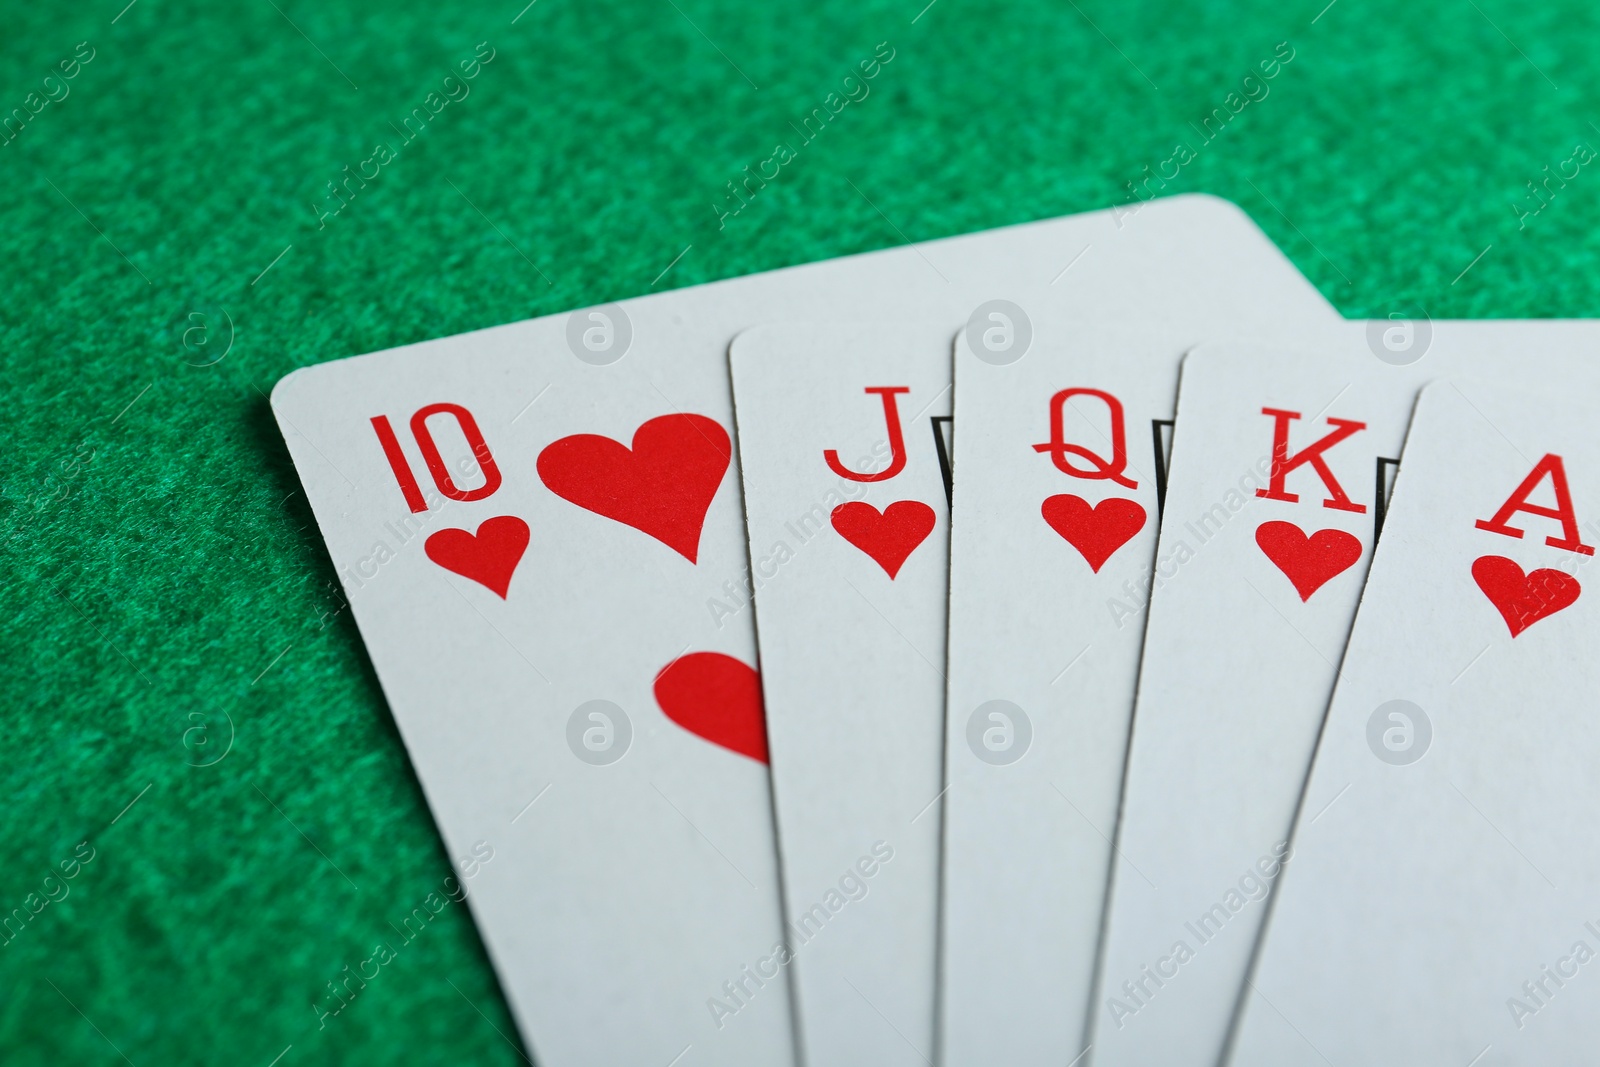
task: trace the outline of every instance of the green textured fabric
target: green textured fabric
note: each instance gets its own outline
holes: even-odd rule
[[[1594,4],[1263,2],[851,0],[751,5],[722,0],[460,4],[263,0],[211,6],[176,0],[100,0],[82,5],[6,3],[0,45],[0,174],[0,589],[0,788],[0,1060],[22,1064],[516,1063],[523,1053],[466,909],[452,903],[409,943],[395,929],[450,870],[264,399],[274,382],[294,367],[630,295],[1116,203],[1165,163],[1167,192],[1207,190],[1239,201],[1346,315],[1420,304],[1435,317],[1586,316],[1600,309],[1592,233],[1600,221],[1600,177],[1570,159],[1600,139],[1589,97],[1600,79]],[[719,223],[727,183],[772,152],[883,41],[894,58],[746,207]],[[399,952],[324,1026],[314,1005],[387,939]],[[383,142],[395,155],[333,216],[326,188]],[[445,82],[483,41],[494,56],[468,83]],[[1294,57],[1268,81],[1244,81],[1283,41]]]

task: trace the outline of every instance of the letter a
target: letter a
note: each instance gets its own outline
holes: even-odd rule
[[[1365,423],[1329,417],[1326,421],[1336,429],[1292,456],[1289,450],[1289,422],[1301,418],[1300,413],[1264,407],[1261,412],[1275,419],[1273,452],[1269,488],[1256,490],[1257,497],[1296,503],[1300,496],[1285,491],[1286,476],[1301,465],[1309,464],[1318,475],[1330,495],[1323,503],[1325,508],[1364,514],[1368,507],[1352,502],[1330,470],[1323,455],[1328,449],[1367,427]]]
[[[1525,531],[1508,526],[1508,521],[1515,512],[1520,511],[1546,518],[1555,519],[1561,522],[1563,537],[1546,536],[1546,545],[1588,556],[1594,555],[1595,548],[1582,544],[1561,457],[1554,454],[1545,454],[1490,520],[1476,520],[1475,528],[1520,539]],[[1528,503],[1528,496],[1547,475],[1551,479],[1557,506],[1553,509]]]
[[[722,1029],[726,1024],[725,1020],[737,1014],[738,1009],[716,998],[707,998],[707,1006],[718,1029]]]

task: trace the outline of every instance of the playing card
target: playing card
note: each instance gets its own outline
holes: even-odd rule
[[[1384,527],[1346,653],[1251,988],[1246,993],[1233,1063],[1242,1067],[1337,1063],[1431,1065],[1588,1064],[1600,1035],[1600,985],[1589,967],[1600,950],[1600,854],[1592,845],[1600,811],[1600,728],[1592,704],[1600,679],[1600,616],[1588,588],[1600,532],[1600,453],[1591,404],[1470,380],[1444,380],[1428,386],[1418,403]],[[1591,397],[1592,380],[1528,373],[1528,377]]]
[[[950,415],[951,331],[928,324],[838,324],[759,327],[736,337],[731,352],[739,452],[754,573],[757,629],[802,1046],[813,1064],[921,1065],[932,1049],[935,980],[942,740],[949,515],[944,476],[949,456],[937,431]]]
[[[1181,357],[1195,342],[1236,325],[1192,310],[1182,324],[1135,328],[1048,318],[1035,322],[1034,348],[1025,360],[999,364],[964,334],[956,343],[957,470],[950,601],[942,1021],[946,1064],[1066,1064],[1084,1052],[1087,1011],[1143,632],[1139,603],[1149,587]]]
[[[1309,359],[1243,345],[1202,346],[1185,360],[1164,519],[1160,535],[1117,840],[1124,863],[1114,869],[1094,1015],[1095,1063],[1101,1067],[1152,1063],[1211,1065],[1219,1055],[1271,889],[1288,856],[1290,826],[1355,609],[1416,391],[1440,373],[1470,373],[1510,382],[1532,375],[1600,388],[1600,364],[1592,359],[1600,325],[1582,322],[1379,322],[1306,333]]]
[[[1246,315],[1262,303],[1275,314],[1331,312],[1236,208],[1208,197],[1182,198],[895,249],[587,309],[303,369],[280,382],[272,403],[393,713],[452,856],[492,848],[494,860],[475,868],[468,899],[527,1042],[544,1064],[619,1062],[789,1064],[794,1057],[785,966],[790,954],[780,910],[739,480],[730,476],[732,412],[725,351],[733,335],[754,324],[817,313],[944,322],[951,333],[1001,293],[1017,303],[1082,310],[1131,306],[1135,287]]]
[[[795,967],[803,1044],[815,1062],[914,1063],[932,1055],[937,872],[946,584],[943,474],[948,489],[950,344],[944,329],[837,324],[759,328],[736,339],[732,358],[776,799],[791,937],[799,942]],[[1179,356],[1204,330],[1332,318],[1320,306],[1308,308],[1303,280],[1269,248],[1260,245],[1234,262],[1258,261],[1249,308],[1209,302],[1204,279],[1158,289],[1137,282],[1144,266],[1127,259],[1129,286],[1095,311],[1133,318],[1169,313],[1190,324],[1136,344],[1105,344],[1097,354],[1108,382],[1131,382],[1140,418],[1170,417]],[[965,954],[946,970],[947,981],[964,981],[957,1024],[981,1056],[1028,1040],[1055,1056],[1072,1041],[1055,1041],[1063,994],[1073,1001],[1072,1042],[1079,1037],[1104,884],[1103,859],[1067,907],[1072,938],[1055,939],[1049,950],[1078,954],[1068,969],[1078,986],[1046,983],[1024,968],[1004,972],[1007,949],[981,989],[992,998],[1024,982],[1023,1002],[1041,1007],[1028,1026],[996,1029],[978,998],[965,996],[980,956]],[[959,929],[1000,950],[991,930],[997,909],[1022,925],[1009,947],[1032,958],[1038,938],[1054,931],[1065,889],[1029,879],[1029,848],[1039,844],[1053,870],[1056,820],[1039,819],[1042,836],[1017,838],[1012,861],[998,868],[986,842],[1018,822],[1009,808],[988,825],[990,810],[975,808],[978,847],[969,857],[964,838],[946,877],[961,880]],[[1031,316],[1014,305],[988,307],[961,332],[1007,380],[1033,381],[1091,327]],[[1112,821],[1137,644],[1129,651],[1114,765],[1100,769],[1106,828]],[[881,869],[862,849],[866,839],[895,855],[893,871],[872,882],[849,874],[849,859]],[[1027,908],[992,874],[1029,883]],[[839,916],[821,937],[828,898]],[[1145,406],[1143,389],[1153,385],[1161,400]],[[991,475],[977,466],[974,485]]]

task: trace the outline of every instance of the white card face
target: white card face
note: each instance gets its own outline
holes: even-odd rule
[[[1053,318],[1035,323],[1034,348],[1017,363],[996,362],[961,337],[957,340],[956,505],[951,571],[943,953],[943,1052],[945,1064],[1066,1064],[1085,1050],[1085,1025],[1143,631],[1140,603],[1149,584],[1159,518],[1158,498],[1182,355],[1194,342],[1228,324],[1204,321],[1139,331]]]
[[[1263,1067],[1299,1064],[1575,1064],[1592,1062],[1600,1028],[1600,985],[1590,973],[1600,952],[1600,852],[1593,844],[1600,813],[1600,728],[1593,697],[1600,685],[1600,585],[1593,589],[1600,516],[1600,452],[1592,406],[1463,379],[1436,382],[1423,391],[1294,836],[1294,854],[1280,881],[1259,966],[1245,1003],[1232,1063]]]
[[[760,326],[735,338],[731,351],[739,449],[756,586],[755,602],[775,798],[802,1044],[811,1063],[916,1067],[932,1056],[935,994],[939,833],[949,517],[936,420],[950,417],[951,333],[926,324]]]
[[[1022,305],[1088,311],[1168,301],[1247,316],[1260,304],[1275,314],[1333,314],[1239,210],[1209,197],[1178,197],[1127,212],[1100,212],[800,267],[525,322],[303,369],[278,384],[272,403],[382,685],[451,855],[466,858],[483,841],[496,856],[472,878],[470,902],[526,1041],[544,1065],[626,1062],[789,1065],[794,1055],[751,612],[719,611],[749,580],[742,503],[730,466],[732,415],[726,355],[731,338],[754,323],[815,315],[928,320],[951,333],[998,293]]]
[[[1243,346],[1203,346],[1184,361],[1172,462],[1129,751],[1117,842],[1123,862],[1113,872],[1092,1031],[1097,1067],[1151,1064],[1212,1065],[1220,1055],[1271,889],[1281,867],[1293,818],[1365,576],[1381,502],[1376,488],[1391,478],[1418,387],[1443,373],[1466,373],[1512,382],[1532,376],[1600,388],[1600,322],[1432,322],[1418,341],[1425,354],[1404,365],[1386,361],[1413,356],[1384,343],[1399,326],[1350,322],[1324,334],[1305,359]]]
[[[944,690],[946,576],[945,493],[937,432],[949,429],[950,333],[930,326],[813,325],[757,328],[735,339],[732,358],[774,778],[803,1045],[814,1062],[920,1063],[933,1056],[938,859]],[[1101,353],[1108,364],[1133,361],[1134,402],[1169,417],[1181,352],[1209,327],[1327,320],[1326,308],[1305,303],[1301,280],[1282,262],[1271,289],[1286,298],[1223,310],[1194,298],[1206,285],[1199,279],[1162,291],[1139,286],[1130,260],[1129,286],[1109,307],[1131,317],[1159,310],[1195,325]],[[1031,366],[1069,330],[1052,316],[1029,321],[1025,313],[982,320],[968,332],[996,364]],[[1073,928],[1087,944],[1075,973],[1074,1003],[1084,1003],[1104,884],[1102,868]],[[1023,1032],[1048,1030],[1060,1013],[1060,987],[1030,989],[1044,1010]],[[971,1017],[974,1038],[992,1052],[998,1037],[992,1019]],[[1120,757],[1137,649],[1130,651],[1117,752]],[[1160,401],[1143,405],[1144,371],[1153,368]],[[1046,917],[1062,906],[1046,889],[1035,911]],[[892,876],[869,850],[893,851]],[[852,861],[879,880],[850,874]],[[1114,807],[1115,784],[1102,790]],[[993,912],[992,896],[975,906]],[[892,411],[901,443],[889,431]]]

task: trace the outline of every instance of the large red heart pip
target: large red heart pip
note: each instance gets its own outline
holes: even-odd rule
[[[479,583],[505,600],[512,576],[529,543],[530,529],[522,519],[509,515],[490,518],[482,523],[475,534],[459,529],[442,529],[428,536],[424,543],[425,554],[434,562],[448,570]]]
[[[1291,582],[1304,601],[1331,579],[1354,565],[1361,557],[1362,547],[1358,538],[1347,532],[1335,529],[1319,530],[1309,536],[1295,524],[1284,521],[1267,521],[1258,526],[1254,539],[1267,557]]]
[[[760,677],[757,671],[735,658],[720,653],[698,652],[683,655],[667,664],[654,680],[654,695],[663,713],[678,725],[701,738],[762,763],[768,760]]]
[[[1571,605],[1580,596],[1581,588],[1576,578],[1559,570],[1543,568],[1525,574],[1518,564],[1505,557],[1486,555],[1474,560],[1471,572],[1476,583],[1500,613],[1514,638],[1534,623]]]
[[[1143,528],[1147,517],[1145,509],[1135,501],[1122,498],[1107,498],[1092,507],[1082,498],[1069,493],[1047,497],[1041,504],[1041,514],[1050,527],[1077,550],[1096,573],[1109,558]]]
[[[912,552],[924,541],[935,526],[937,516],[931,507],[919,501],[909,500],[893,502],[881,512],[868,503],[857,501],[839,505],[831,513],[831,524],[844,539],[865,553],[880,565],[892,580]]]
[[[581,433],[556,440],[543,449],[536,460],[539,477],[550,490],[573,504],[644,532],[695,563],[705,516],[730,463],[731,443],[728,434],[716,421],[701,415],[680,413],[649,419],[634,433],[631,449],[610,437]]]

